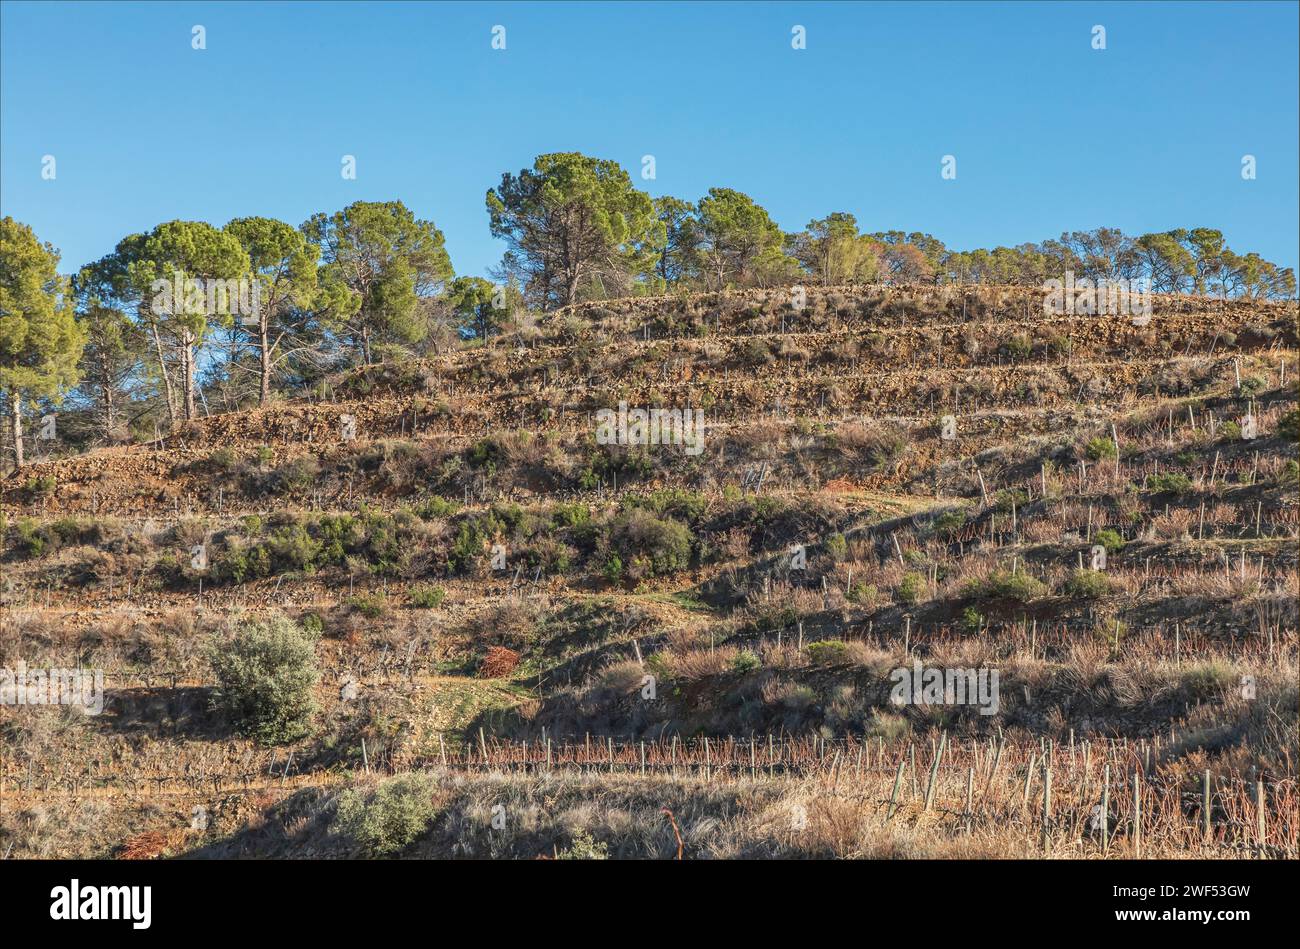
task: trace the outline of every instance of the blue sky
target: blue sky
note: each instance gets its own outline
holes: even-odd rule
[[[1037,4],[740,4],[2,3],[0,14],[0,208],[63,250],[65,272],[109,252],[121,237],[175,218],[224,222],[256,213],[296,223],[355,201],[398,198],[443,229],[457,273],[483,273],[505,249],[489,235],[484,192],[543,152],[576,150],[621,162],[646,191],[696,200],[714,185],[749,192],[788,231],[835,210],[852,211],[866,230],[924,230],[957,248],[1012,244],[1106,224],[1134,233],[1184,226],[1220,226],[1232,247],[1296,267],[1300,231],[1297,3]],[[941,180],[940,162],[949,153],[957,159],[957,179]],[[491,28],[506,26],[506,51],[491,50]],[[344,154],[356,155],[356,181],[339,175]],[[1106,26],[1107,50],[1091,49],[1093,25]],[[1240,177],[1245,154],[1257,157],[1257,180]],[[42,156],[56,157],[57,179],[41,179]],[[794,24],[806,27],[807,49],[790,48]],[[656,180],[639,178],[645,154],[655,155]],[[190,48],[194,24],[206,27],[206,50]]]

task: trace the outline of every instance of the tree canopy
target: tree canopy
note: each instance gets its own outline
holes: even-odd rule
[[[486,201],[492,235],[506,241],[528,298],[543,309],[572,304],[587,296],[627,295],[635,284],[652,275],[664,242],[664,228],[648,195],[634,188],[627,173],[618,163],[571,152],[539,155],[532,168],[522,169],[518,175],[504,174],[498,187],[487,191]]]
[[[332,215],[316,214],[301,226],[304,234],[319,250],[322,267],[321,283],[334,300],[341,287],[350,301],[331,309],[330,324],[354,343],[366,364],[371,364],[377,347],[417,343],[428,334],[427,312],[418,302],[440,291],[454,274],[442,232],[430,221],[417,219],[401,201],[355,203]]]
[[[11,416],[12,445],[17,466],[24,464],[22,429],[23,401],[43,397],[56,397],[76,382],[79,374],[79,363],[85,344],[85,336],[68,301],[68,280],[57,273],[60,255],[52,245],[40,242],[30,227],[6,215],[0,222],[0,391],[4,391]]]

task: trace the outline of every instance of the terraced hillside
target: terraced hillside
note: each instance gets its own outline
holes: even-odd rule
[[[1297,545],[1299,525],[1296,304],[1157,296],[1152,318],[1043,316],[1041,291],[1020,288],[810,288],[800,309],[787,289],[603,302],[557,311],[523,331],[424,362],[369,366],[306,399],[200,421],[156,441],[27,466],[3,484],[3,664],[105,670],[104,714],[1,707],[0,852],[31,856],[277,855],[620,856],[1297,855]],[[230,702],[230,656],[245,656],[249,627],[274,628],[280,616],[293,626],[255,661],[269,667],[303,641],[318,677],[293,729],[253,728]],[[703,448],[598,444],[597,413],[620,407],[702,410]],[[895,702],[895,669],[996,670],[996,694],[983,701]]]

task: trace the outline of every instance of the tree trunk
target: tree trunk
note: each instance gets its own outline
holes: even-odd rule
[[[24,467],[23,435],[22,430],[21,399],[19,393],[16,389],[11,392],[11,431],[14,449],[16,468]]]
[[[160,372],[164,385],[166,399],[170,420],[174,427],[176,420],[176,409],[173,391],[163,352],[161,341],[156,322],[150,324],[156,350]]]
[[[182,341],[184,401],[184,416],[187,421],[191,420],[196,416],[194,396],[194,362],[193,335],[187,331],[184,335]]]
[[[259,406],[266,406],[270,399],[270,386],[272,369],[269,336],[267,321],[262,319],[260,329],[260,385]]]
[[[104,433],[105,441],[111,443],[115,436],[116,410],[114,389],[111,384],[105,381],[102,386],[102,396],[104,404]]]

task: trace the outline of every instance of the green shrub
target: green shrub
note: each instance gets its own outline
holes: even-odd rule
[[[432,495],[416,503],[413,509],[417,516],[426,521],[449,518],[455,514],[459,507],[456,503],[437,495]]]
[[[1112,439],[1105,437],[1097,437],[1090,440],[1085,447],[1085,455],[1094,462],[1106,459],[1113,459],[1116,455],[1115,445]]]
[[[320,517],[315,526],[316,538],[319,545],[317,560],[321,565],[342,565],[346,563],[347,556],[358,551],[364,540],[364,532],[358,519],[349,514],[336,515],[326,514]]]
[[[983,629],[986,619],[981,613],[972,606],[968,606],[963,610],[962,615],[961,624],[964,631],[971,634],[975,634]]]
[[[624,563],[640,561],[655,576],[688,568],[690,561],[693,536],[688,526],[670,518],[660,519],[644,509],[633,508],[618,515],[611,524],[609,539],[611,547]]]
[[[1218,697],[1239,681],[1237,674],[1230,665],[1221,661],[1205,661],[1189,667],[1182,672],[1181,680],[1183,688],[1195,700],[1204,700]]]
[[[926,591],[926,578],[918,573],[912,572],[904,575],[895,591],[895,597],[898,602],[908,606],[912,606],[919,602]]]
[[[434,609],[441,605],[445,598],[446,594],[445,588],[435,585],[420,585],[412,588],[410,597],[412,606],[422,609]]]
[[[432,799],[437,786],[432,776],[424,773],[410,773],[385,780],[372,789],[348,788],[340,796],[331,827],[331,832],[350,838],[369,856],[391,856],[404,850],[424,833],[438,814]]]
[[[34,475],[25,482],[24,491],[29,495],[35,497],[49,496],[53,494],[57,485],[56,479],[51,475]]]
[[[472,468],[482,470],[487,478],[493,478],[499,466],[505,459],[505,453],[501,444],[493,438],[488,438],[476,443],[466,450],[464,455],[466,463]]]
[[[875,585],[860,581],[853,584],[848,593],[848,599],[857,604],[868,607],[874,606],[879,596],[879,591]]]
[[[31,518],[23,518],[16,523],[15,527],[18,547],[29,557],[40,557],[45,551],[48,541],[47,536],[37,521]]]
[[[399,510],[390,515],[382,512],[363,510],[362,522],[365,538],[362,551],[375,574],[386,576],[399,576],[406,570],[416,552],[425,545],[428,529],[411,511]]]
[[[268,548],[259,544],[251,546],[230,546],[221,554],[213,565],[215,574],[237,583],[269,576],[272,571],[271,557]]]
[[[1116,531],[1112,529],[1103,529],[1096,532],[1093,536],[1093,542],[1104,547],[1108,554],[1114,554],[1122,550],[1126,543],[1120,534]]]
[[[1110,588],[1109,578],[1102,572],[1079,568],[1075,568],[1063,586],[1063,592],[1070,597],[1086,599],[1093,599],[1101,597],[1108,593]]]
[[[481,557],[485,544],[490,537],[481,526],[477,517],[467,517],[456,530],[456,538],[451,543],[451,550],[447,552],[447,569],[455,573],[468,573],[473,566],[474,560]]]
[[[608,859],[608,846],[604,842],[595,840],[586,831],[578,831],[569,847],[559,851],[556,855],[556,860],[603,860]]]
[[[967,513],[961,509],[951,509],[935,517],[931,524],[931,530],[937,534],[949,534],[963,527],[967,521]]]
[[[313,456],[303,456],[294,459],[281,466],[275,471],[272,483],[273,490],[282,493],[305,493],[316,483],[320,474],[320,465]]]
[[[556,527],[567,528],[579,527],[590,522],[591,513],[587,504],[576,503],[557,503],[551,510],[551,520]]]
[[[1191,489],[1191,482],[1187,475],[1180,472],[1165,472],[1149,477],[1147,484],[1148,490],[1157,494],[1167,493],[1177,495],[1183,495]]]
[[[278,744],[294,741],[306,735],[316,707],[312,690],[319,676],[315,655],[315,637],[282,616],[274,616],[263,622],[251,622],[241,627],[232,640],[213,643],[209,655],[217,684],[213,693],[213,707],[228,717],[239,732],[265,744]]]
[[[1032,353],[1032,343],[1025,335],[1015,335],[1003,344],[1002,348],[1007,355],[1012,357],[1021,359],[1026,358]]]
[[[238,457],[234,450],[228,447],[221,447],[211,452],[206,459],[206,464],[209,470],[215,473],[232,473],[238,465]]]
[[[732,672],[743,674],[757,669],[761,667],[761,661],[756,654],[747,650],[738,653],[731,662],[730,667]]]
[[[1022,603],[1043,597],[1047,592],[1047,588],[1042,582],[1027,574],[1002,570],[995,572],[983,581],[976,581],[970,584],[967,589],[968,595],[985,599],[1007,599]]]
[[[622,504],[623,509],[641,508],[649,511],[659,517],[670,517],[688,524],[697,523],[703,516],[707,506],[707,500],[701,493],[675,488],[652,491],[649,495],[630,494],[625,497]]]
[[[994,503],[994,509],[999,513],[1008,513],[1014,508],[1022,508],[1031,501],[1027,490],[1020,488],[1000,490],[995,496]]]
[[[847,541],[842,533],[835,533],[826,538],[825,546],[827,554],[834,560],[838,562],[846,556],[848,548]]]
[[[368,594],[357,594],[347,598],[345,602],[348,607],[368,618],[373,619],[383,616],[387,611],[387,598],[383,590]]]
[[[263,542],[271,558],[273,572],[277,573],[289,570],[296,571],[312,571],[322,548],[321,543],[311,536],[306,526],[300,523],[294,523],[275,528]]]
[[[824,640],[809,643],[807,649],[810,661],[817,665],[845,664],[848,660],[848,643],[838,640]]]

